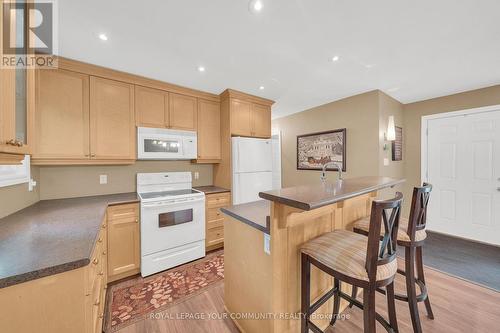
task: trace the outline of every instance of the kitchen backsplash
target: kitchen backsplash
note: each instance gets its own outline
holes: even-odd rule
[[[209,164],[194,164],[188,161],[137,161],[134,165],[100,166],[47,166],[39,167],[39,186],[40,200],[74,197],[97,195],[117,193],[136,192],[136,174],[143,172],[158,172],[189,171],[193,173],[193,186],[212,185],[213,173],[213,166]],[[100,175],[107,175],[107,184],[100,184]],[[195,172],[199,173],[199,179],[195,179]]]

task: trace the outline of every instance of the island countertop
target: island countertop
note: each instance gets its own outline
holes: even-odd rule
[[[89,264],[91,254],[97,240],[100,228],[108,206],[126,203],[134,203],[139,201],[136,193],[119,194],[52,200],[44,200],[6,217],[0,219],[0,289],[13,285],[79,268]]]
[[[257,229],[267,234],[270,234],[270,202],[266,200],[259,200],[257,201],[240,204],[222,208],[220,210],[224,213],[234,218],[239,221]]]
[[[327,182],[316,185],[290,187],[266,192],[260,192],[259,196],[264,199],[276,202],[307,211],[348,199],[354,197],[397,185],[406,181],[403,179],[375,176],[368,177],[351,178],[335,182]]]

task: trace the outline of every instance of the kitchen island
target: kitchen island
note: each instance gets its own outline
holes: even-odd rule
[[[300,332],[300,246],[311,239],[336,229],[352,230],[352,224],[355,220],[369,215],[372,202],[376,197],[378,191],[401,183],[405,180],[386,177],[361,177],[309,186],[292,187],[258,194],[264,201],[231,206],[221,211],[227,215],[224,223],[225,237],[225,305],[233,320],[242,332],[251,333],[269,333]],[[313,267],[311,274],[311,300],[315,300],[332,288],[333,278]],[[317,318],[312,320],[323,330],[329,322],[333,307],[331,299],[316,311]],[[350,294],[350,286],[344,285],[342,289]],[[343,310],[348,304],[344,301],[340,303]]]

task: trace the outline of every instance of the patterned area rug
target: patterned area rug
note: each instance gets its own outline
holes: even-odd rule
[[[108,313],[107,317],[106,332],[113,332],[143,319],[150,314],[163,311],[171,306],[200,293],[224,278],[224,256],[223,251],[217,251],[201,259],[146,278],[140,277],[114,285],[109,289]]]

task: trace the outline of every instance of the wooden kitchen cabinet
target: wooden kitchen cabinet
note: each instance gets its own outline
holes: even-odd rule
[[[37,70],[36,79],[36,110],[34,131],[35,141],[32,164],[37,165],[107,164],[130,164],[135,162],[136,156],[136,138],[134,104],[134,86],[123,82],[95,77],[80,73],[63,69]]]
[[[208,251],[216,249],[222,247],[224,244],[224,232],[223,228],[224,222],[224,216],[220,210],[221,208],[229,206],[231,202],[231,192],[223,192],[225,193],[206,194],[206,250]]]
[[[198,99],[197,131],[198,153],[197,163],[217,163],[221,158],[221,128],[220,107],[220,103],[206,100]]]
[[[267,138],[271,137],[271,108],[268,106],[252,103],[252,136],[256,137]]]
[[[142,127],[165,128],[169,127],[169,97],[167,92],[160,90],[139,86],[135,86],[135,101],[136,123],[138,127]]]
[[[108,221],[108,280],[111,282],[136,274],[140,272],[140,235],[139,212],[139,205],[135,203],[129,204],[110,206],[107,211]]]
[[[267,138],[271,136],[271,103],[264,99],[260,100],[256,97],[242,93],[229,90],[230,91],[222,96],[228,98],[229,102],[231,135],[236,136]]]
[[[90,79],[90,135],[91,159],[114,160],[135,160],[136,156],[136,137],[134,103],[134,85],[118,81],[91,76]]]
[[[39,70],[36,74],[37,93],[36,98],[37,109],[35,117],[35,146],[33,154],[33,160],[36,164],[36,159],[89,159],[90,155],[89,130],[89,75],[58,69],[53,70]]]
[[[178,94],[174,93],[169,93],[169,127],[175,129],[196,131],[197,127],[197,98],[185,95]]]
[[[231,124],[231,134],[235,135],[244,136],[252,136],[252,104],[249,102],[231,98],[230,102]]]
[[[33,143],[32,129],[34,112],[35,78],[34,69],[16,68],[1,68],[0,73],[0,160],[7,163],[10,160],[14,162],[19,160],[21,157],[15,155],[31,154]],[[2,59],[4,54],[2,49],[4,35],[3,24],[1,24],[0,31],[0,56]],[[4,18],[4,1],[6,6],[7,3],[3,0],[0,3],[0,17]],[[15,38],[17,32],[14,28],[9,34]],[[11,6],[18,5],[15,1],[11,1]],[[13,26],[17,26],[13,21]]]

